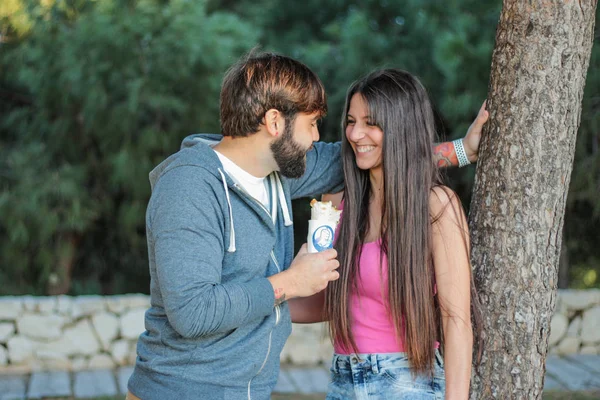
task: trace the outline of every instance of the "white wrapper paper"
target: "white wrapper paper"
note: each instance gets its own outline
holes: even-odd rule
[[[308,234],[307,241],[309,253],[315,253],[329,249],[333,247],[334,236],[337,225],[336,221],[326,220],[308,220]]]

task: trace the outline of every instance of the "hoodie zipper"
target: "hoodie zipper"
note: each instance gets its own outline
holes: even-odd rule
[[[269,336],[267,353],[260,368],[256,374],[249,380],[247,393],[248,395],[248,400],[251,400],[251,383],[253,379],[261,373],[265,366],[270,354],[272,339],[272,329]],[[272,214],[267,210],[265,206],[248,193],[236,183],[234,183],[234,187],[241,192],[244,196],[248,198],[255,203],[264,210],[272,220]],[[280,305],[276,305],[275,308],[276,319],[275,326],[277,326],[280,320]],[[277,261],[272,249],[270,255],[276,266],[278,272],[281,272],[281,269]]]
[[[244,194],[248,198],[262,208],[266,212],[269,217],[272,217],[271,213],[267,210],[265,206],[248,193],[236,183],[234,183],[234,187]],[[277,261],[273,250],[270,251],[271,258],[275,264],[277,269],[278,273],[282,271]],[[279,322],[280,318],[280,305],[275,306],[276,318],[276,326]]]
[[[244,193],[253,201],[257,204],[271,217],[271,215],[264,205],[251,196],[236,184],[234,184],[235,187]],[[273,250],[270,251],[271,258],[275,264],[277,269],[278,273],[282,271],[277,261]],[[280,305],[276,305],[275,308],[276,317],[276,321],[275,325],[278,325],[280,318],[281,313],[280,310]]]
[[[263,362],[263,363],[257,373],[252,377],[248,383],[248,388],[247,392],[248,396],[248,400],[251,400],[251,383],[254,378],[260,374],[266,364],[267,361],[270,354],[271,346],[271,344],[272,330],[269,335],[269,339],[267,353]]]
[[[280,305],[278,305],[275,307],[276,313],[276,321],[275,325],[277,325],[279,323],[280,317]],[[274,252],[272,249],[271,253],[271,257],[275,264],[277,268],[278,272],[281,272],[281,269],[278,263],[274,254]]]

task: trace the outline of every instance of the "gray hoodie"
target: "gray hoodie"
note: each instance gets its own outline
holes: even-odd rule
[[[340,144],[316,143],[307,156],[307,167],[304,176],[298,179],[288,179],[275,172],[267,177],[271,206],[269,210],[250,196],[225,173],[217,156],[210,146],[219,142],[221,135],[192,135],[185,139],[181,150],[165,160],[150,173],[152,192],[146,215],[147,236],[151,282],[151,306],[145,315],[145,331],[138,339],[136,365],[128,385],[129,390],[143,400],[193,399],[222,400],[248,399],[257,400],[269,399],[278,377],[280,353],[291,330],[291,321],[287,302],[274,308],[274,293],[268,277],[288,268],[294,257],[291,199],[341,191],[343,179],[340,156]]]

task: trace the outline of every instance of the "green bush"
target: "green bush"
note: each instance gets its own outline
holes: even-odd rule
[[[437,112],[439,131],[448,139],[463,135],[487,93],[490,64],[501,3],[470,0],[430,1],[351,0],[286,2],[271,0],[12,0],[0,2],[0,294],[61,292],[70,286],[71,294],[149,291],[144,212],[150,193],[147,174],[155,165],[177,149],[183,136],[200,131],[218,132],[218,91],[224,70],[255,44],[299,58],[320,75],[329,95],[329,114],[320,127],[322,141],[338,140],[343,99],[350,83],[373,68],[395,66],[417,74],[429,91]],[[573,287],[600,287],[600,199],[600,48],[598,32],[589,69],[576,154],[565,219],[566,264]],[[450,182],[468,207],[475,168],[448,171]],[[299,199],[294,206],[297,247],[305,241],[308,203]]]
[[[3,116],[0,125],[1,190],[0,195],[0,288],[5,293],[43,293],[63,290],[69,286],[68,277],[72,272],[74,293],[149,290],[144,215],[150,192],[148,172],[167,155],[177,150],[182,137],[199,129],[218,132],[218,100],[221,77],[227,67],[257,42],[257,30],[230,13],[207,13],[204,1],[104,1],[59,2],[41,11],[39,6],[23,7],[19,13],[28,13],[31,23],[23,33],[14,28],[0,51],[1,81]]]

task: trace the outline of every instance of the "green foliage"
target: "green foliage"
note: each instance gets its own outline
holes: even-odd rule
[[[281,2],[264,0],[260,6],[262,13],[255,21],[263,27],[262,43],[265,47],[299,58],[316,71],[325,84],[329,98],[329,114],[321,126],[322,139],[339,141],[340,133],[339,126],[345,93],[351,82],[373,69],[392,66],[405,69],[417,75],[428,90],[437,112],[440,138],[455,138],[463,136],[487,95],[491,58],[495,40],[495,31],[502,3],[469,0],[435,1],[406,0],[398,2],[383,0],[368,0],[356,1],[338,0],[325,3],[315,0],[297,2],[281,7]],[[565,239],[567,246],[572,287],[600,287],[600,199],[600,44],[598,28],[588,74],[576,155],[565,218]],[[449,183],[459,194],[465,206],[469,206],[475,168],[448,171]],[[304,201],[297,201],[293,210],[296,217],[296,244],[304,243],[308,210]],[[252,13],[246,13],[245,18],[253,18]],[[596,27],[600,24],[597,16]]]
[[[279,2],[265,2],[262,23],[264,27],[263,42],[265,46],[301,59],[319,74],[327,88],[330,112],[323,128],[325,139],[339,138],[339,124],[345,93],[350,83],[373,69],[392,66],[405,69],[418,75],[428,89],[444,121],[440,126],[452,136],[462,135],[487,94],[489,68],[500,7],[500,2],[484,4],[471,0],[445,2],[409,0],[398,2],[378,0],[354,1],[340,0],[327,3],[327,8],[321,1],[314,0],[280,6]]]
[[[589,66],[582,107],[582,112],[575,157],[569,192],[564,226],[566,246],[568,250],[569,270],[571,286],[579,288],[594,287],[600,287],[600,219],[600,42],[600,8],[596,9],[596,28],[595,39]]]
[[[61,280],[61,266],[72,265],[74,277],[72,293],[148,291],[144,214],[150,193],[147,172],[176,149],[188,133],[218,131],[218,98],[221,79],[226,67],[259,42],[265,50],[273,50],[298,58],[315,70],[324,82],[329,96],[329,114],[320,127],[322,141],[337,140],[345,92],[352,81],[375,68],[394,66],[416,73],[428,89],[437,112],[439,133],[449,138],[462,137],[487,94],[490,65],[501,2],[413,0],[346,0],[287,2],[272,0],[7,0],[0,3],[0,189],[0,287],[3,293],[44,293],[52,280]],[[598,33],[590,64],[565,223],[565,234],[574,286],[600,286],[600,230],[600,155],[600,54]],[[449,178],[465,204],[469,204],[474,168],[450,171]],[[305,241],[308,202],[299,200],[294,207],[297,246]]]
[[[147,257],[144,216],[149,194],[148,172],[166,156],[176,150],[182,137],[199,129],[218,132],[218,100],[221,77],[227,67],[256,42],[256,30],[230,13],[206,13],[204,1],[107,1],[97,2],[61,2],[49,8],[46,13],[34,13],[29,16],[34,22],[24,34],[4,44],[0,56],[2,106],[6,110],[1,121],[0,252],[2,259],[0,286],[4,292],[44,293],[49,281],[62,279],[59,265],[73,264],[76,292],[138,290],[147,291]]]
[[[437,113],[440,138],[454,138],[463,136],[487,95],[490,66],[501,2],[480,2],[472,0],[458,0],[446,2],[411,0],[396,2],[381,0],[348,1],[340,0],[325,3],[317,0],[288,3],[283,8],[280,1],[263,1],[261,5],[262,13],[255,23],[263,27],[262,45],[266,48],[296,57],[309,65],[322,79],[327,89],[329,113],[321,125],[321,139],[328,141],[339,140],[341,133],[339,128],[346,90],[353,81],[376,68],[395,67],[407,70],[417,75],[428,90]],[[459,193],[465,205],[469,205],[474,171],[474,168],[449,172],[452,185]],[[305,241],[305,222],[308,218],[308,208],[303,201],[297,201],[294,208],[297,246]]]

